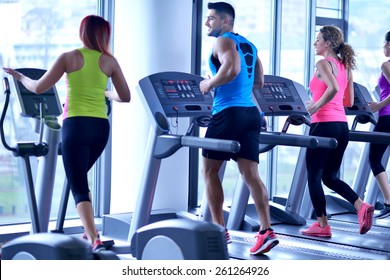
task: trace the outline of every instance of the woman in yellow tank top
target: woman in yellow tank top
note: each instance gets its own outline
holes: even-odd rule
[[[65,170],[85,232],[83,237],[90,241],[93,251],[101,249],[103,245],[99,237],[94,220],[94,216],[88,184],[87,175],[88,171],[94,164],[105,148],[109,134],[109,124],[106,113],[105,97],[120,102],[130,102],[131,94],[120,66],[116,59],[111,53],[109,48],[111,29],[109,22],[99,16],[89,15],[82,20],[80,26],[80,38],[83,44],[82,48],[63,53],[56,60],[50,69],[38,80],[34,80],[10,68],[3,68],[5,72],[11,75],[29,90],[37,94],[43,93],[56,84],[65,72],[67,76],[67,97],[64,109],[62,133],[62,154]],[[108,78],[112,80],[116,92],[106,90]]]

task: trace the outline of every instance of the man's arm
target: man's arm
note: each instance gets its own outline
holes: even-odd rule
[[[237,76],[240,71],[241,64],[240,57],[236,49],[236,45],[234,41],[228,38],[220,37],[216,41],[213,54],[215,58],[217,58],[221,64],[216,75],[209,79],[203,80],[200,84],[200,88],[203,93],[209,92],[213,87],[217,87],[225,84],[233,80]]]
[[[264,84],[264,73],[262,64],[259,58],[260,57],[257,57],[255,67],[253,91],[254,90],[263,88]]]

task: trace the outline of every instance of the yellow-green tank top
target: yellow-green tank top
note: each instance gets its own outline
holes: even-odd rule
[[[107,118],[105,98],[105,94],[108,78],[102,71],[99,66],[99,60],[101,53],[95,50],[81,48],[77,50],[80,51],[84,59],[84,64],[81,69],[67,74],[67,87],[68,91],[64,111],[64,118],[71,117],[82,116],[102,118]]]

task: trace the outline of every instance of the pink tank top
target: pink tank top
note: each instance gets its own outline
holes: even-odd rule
[[[322,107],[314,114],[312,116],[312,123],[323,122],[347,122],[346,116],[343,103],[344,93],[348,82],[347,79],[346,70],[343,64],[339,61],[334,58],[328,57],[325,60],[334,62],[338,70],[338,73],[336,77],[337,82],[339,86],[339,90],[331,101],[330,101]],[[310,90],[312,94],[312,98],[315,102],[319,100],[326,90],[327,86],[323,80],[319,80],[315,74],[314,75],[309,84]]]

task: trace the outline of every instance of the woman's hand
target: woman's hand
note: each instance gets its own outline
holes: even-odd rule
[[[11,75],[12,77],[13,75],[13,78],[19,81],[22,77],[24,75],[19,72],[11,68],[3,67],[3,69],[6,73]]]
[[[306,109],[310,116],[317,112],[319,109],[319,108],[316,102],[315,102],[311,100],[306,102],[307,106],[306,104]]]
[[[376,102],[368,102],[369,107],[372,112],[374,113],[378,112],[381,108],[380,104]]]

